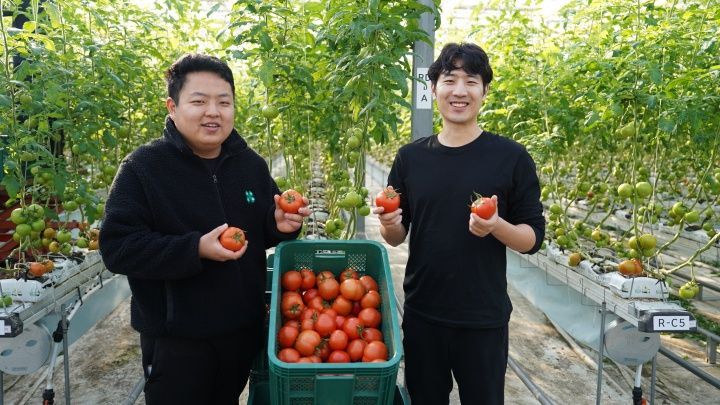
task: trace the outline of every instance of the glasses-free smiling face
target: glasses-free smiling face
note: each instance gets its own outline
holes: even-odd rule
[[[486,96],[486,88],[479,74],[469,74],[462,69],[462,66],[457,66],[457,68],[448,73],[442,73],[439,77],[437,81],[432,87],[432,92],[435,97],[438,110],[442,117],[445,125],[456,125],[461,126],[477,124],[477,116]]]
[[[213,158],[219,155],[222,144],[232,131],[234,122],[234,102],[231,85],[217,74],[210,72],[192,72],[185,77],[185,82],[178,95],[177,104],[171,97],[165,101],[171,118],[189,146],[196,155],[205,158]]]

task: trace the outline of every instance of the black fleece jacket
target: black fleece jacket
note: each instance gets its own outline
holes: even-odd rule
[[[131,324],[139,332],[151,337],[166,336],[201,338],[231,334],[246,328],[263,327],[266,262],[265,250],[284,240],[296,238],[298,233],[285,234],[278,231],[274,217],[273,195],[279,192],[263,159],[249,147],[235,129],[223,144],[215,173],[210,172],[203,160],[192,152],[169,117],[162,137],[140,147],[124,159],[110,191],[100,234],[101,253],[105,264],[111,272],[127,275],[132,292]],[[224,223],[244,229],[249,243],[247,252],[239,260],[220,262],[199,258],[199,237]]]

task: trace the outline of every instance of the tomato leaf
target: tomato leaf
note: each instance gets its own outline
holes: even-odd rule
[[[270,87],[273,82],[273,75],[275,68],[275,64],[271,61],[267,61],[258,69],[258,76],[266,87]]]
[[[4,186],[7,192],[8,196],[15,196],[20,190],[20,184],[17,179],[13,176],[5,176],[0,183]]]
[[[264,32],[261,32],[259,36],[260,44],[262,49],[266,51],[268,51],[272,49],[273,48],[273,44],[272,40],[268,34]]]

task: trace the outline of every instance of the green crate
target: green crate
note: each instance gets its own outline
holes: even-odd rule
[[[248,398],[247,405],[271,405],[270,398],[269,384],[268,380],[260,380],[250,385],[249,390],[249,394]]]
[[[333,241],[327,240],[300,240],[281,243],[276,249],[273,275],[268,350],[271,403],[275,405],[393,405],[395,396],[397,373],[402,354],[401,337],[388,258],[385,248],[377,242],[364,240]],[[388,349],[389,361],[379,363],[284,363],[277,358],[277,329],[281,326],[280,299],[280,277],[283,273],[306,265],[315,271],[330,270],[336,275],[350,266],[361,274],[368,274],[377,280],[383,300],[381,307],[383,338]]]

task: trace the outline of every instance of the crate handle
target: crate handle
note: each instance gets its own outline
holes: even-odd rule
[[[341,250],[319,249],[315,251],[315,258],[336,259],[346,259],[346,250]]]
[[[332,405],[352,405],[355,379],[353,374],[318,374],[315,380],[315,404]]]

